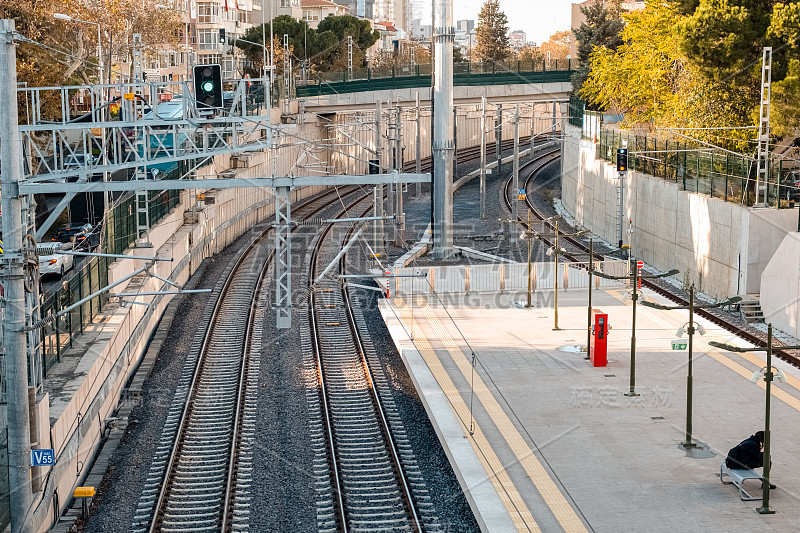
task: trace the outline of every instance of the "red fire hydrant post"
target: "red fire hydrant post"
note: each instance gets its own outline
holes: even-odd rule
[[[643,262],[639,261],[637,262],[638,274],[638,284],[637,288],[641,291],[642,277]]]
[[[599,309],[592,309],[592,332],[590,352],[590,359],[594,367],[603,367],[607,366],[607,341],[608,333],[611,328],[608,322],[608,314],[603,312]]]

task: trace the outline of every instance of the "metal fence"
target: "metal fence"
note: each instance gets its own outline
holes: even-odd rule
[[[627,147],[629,169],[679,183],[683,190],[702,194],[748,206],[755,203],[755,186],[756,164],[753,158],[715,147],[705,146],[695,142],[678,140],[652,135],[642,135],[601,126],[598,133],[588,134],[584,131],[583,136],[597,142],[597,157],[611,162],[615,161],[617,148]],[[794,207],[795,201],[800,199],[800,191],[789,178],[791,169],[784,168],[783,159],[772,157],[770,165],[763,201],[768,205],[778,208]],[[581,120],[585,124],[587,119],[584,115]]]
[[[42,343],[43,371],[46,376],[48,370],[61,359],[61,355],[64,350],[73,346],[74,341],[102,310],[108,301],[108,294],[104,293],[95,297],[49,324],[41,328],[40,335]],[[92,257],[80,263],[73,275],[63,281],[57,289],[42,296],[40,308],[42,317],[52,316],[97,291],[108,284],[108,267],[114,260],[110,258],[100,257]],[[129,196],[111,207],[103,218],[100,252],[113,254],[121,254],[137,239],[135,196]],[[150,191],[149,196],[149,219],[151,227],[157,223],[180,202],[180,191]],[[175,169],[166,174],[165,179],[178,179],[187,167],[180,165]]]
[[[429,87],[431,83],[431,68],[430,64],[405,67],[389,67],[355,70],[351,74],[347,71],[318,74],[316,78],[297,85],[295,91],[297,97],[305,97],[355,92],[408,88]],[[571,77],[573,64],[571,60],[540,61],[486,62],[458,63],[454,65],[454,86],[481,85],[499,85],[529,83],[568,82]]]
[[[391,296],[407,296],[429,294],[467,294],[477,292],[513,292],[526,291],[528,286],[528,263],[444,266],[426,268],[410,267],[397,269],[396,274],[410,277],[400,277],[390,278],[389,287]],[[588,288],[588,274],[585,263],[560,263],[556,272],[554,262],[537,262],[531,264],[531,282],[533,290],[552,290],[558,280],[558,289]],[[627,272],[627,262],[619,260],[595,262],[595,268],[612,276],[624,276]],[[596,288],[619,287],[625,283],[621,281],[595,277]]]

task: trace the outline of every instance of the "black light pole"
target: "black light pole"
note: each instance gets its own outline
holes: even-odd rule
[[[631,273],[625,276],[612,276],[599,271],[594,270],[593,274],[607,279],[620,280],[632,280],[633,284],[633,288],[632,299],[633,303],[632,312],[632,327],[630,356],[631,362],[629,392],[624,394],[629,397],[640,396],[635,391],[635,362],[636,340],[635,334],[636,322],[636,303],[638,299],[638,292],[637,287],[639,279],[654,279],[672,276],[678,274],[680,270],[674,269],[667,272],[654,275],[638,276],[638,268],[634,265]]]
[[[642,302],[644,306],[662,310],[668,310],[689,309],[689,322],[678,330],[678,336],[682,336],[682,330],[685,328],[688,335],[688,361],[687,384],[687,403],[686,419],[685,438],[681,445],[684,449],[695,448],[699,446],[693,441],[692,415],[693,411],[692,405],[693,393],[693,334],[699,329],[702,335],[704,331],[702,327],[696,328],[694,320],[694,310],[716,308],[735,303],[742,299],[739,297],[732,297],[718,303],[695,306],[695,289],[693,283],[689,290],[689,302],[688,306],[666,306],[650,302]]]
[[[762,495],[762,506],[757,509],[758,514],[774,514],[775,510],[769,506],[770,474],[771,469],[770,428],[771,404],[771,382],[777,377],[773,374],[771,361],[773,352],[772,339],[772,326],[771,322],[768,326],[766,347],[749,347],[743,348],[711,341],[709,345],[729,351],[736,352],[745,352],[766,351],[766,366],[754,374],[755,381],[761,376],[764,369],[763,378],[766,382],[765,389],[766,393],[765,412],[764,446]],[[779,346],[779,350],[791,350],[800,349],[800,346]],[[782,379],[780,374],[777,379]]]

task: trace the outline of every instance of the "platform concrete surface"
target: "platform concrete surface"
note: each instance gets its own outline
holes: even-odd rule
[[[630,387],[631,298],[624,289],[594,292],[594,307],[609,313],[610,324],[608,366],[595,368],[574,348],[587,342],[587,289],[559,292],[559,331],[553,331],[552,291],[537,292],[535,308],[520,307],[523,295],[473,294],[439,300],[435,294],[424,298],[384,300],[380,308],[472,505],[485,530],[630,532],[651,531],[798,531],[800,527],[800,466],[796,461],[800,430],[800,373],[780,360],[775,365],[787,373],[787,383],[773,385],[772,418],[773,481],[779,488],[769,493],[775,515],[757,514],[761,501],[742,502],[735,487],[720,483],[719,468],[729,449],[765,426],[765,382],[752,383],[749,378],[764,365],[764,354],[723,352],[708,345],[711,339],[746,347],[746,343],[707,321],[696,319],[707,331],[706,336],[695,335],[693,366],[693,437],[705,448],[689,453],[679,447],[685,430],[688,352],[670,349],[677,329],[688,320],[687,311],[661,311],[637,305],[636,397],[625,396]],[[643,297],[668,304],[647,290]],[[757,481],[751,493],[762,494]]]

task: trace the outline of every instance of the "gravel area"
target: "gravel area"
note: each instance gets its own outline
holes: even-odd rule
[[[119,446],[113,453],[102,484],[93,502],[92,513],[83,531],[91,533],[125,532],[129,530],[166,416],[168,408],[175,392],[183,365],[194,337],[198,331],[205,307],[211,304],[207,294],[183,295],[174,320],[158,356],[153,371],[144,386],[141,404],[135,407],[131,414],[126,432]],[[247,233],[236,241],[223,252],[209,259],[207,267],[195,288],[213,288],[237,251],[252,241],[253,233]]]

